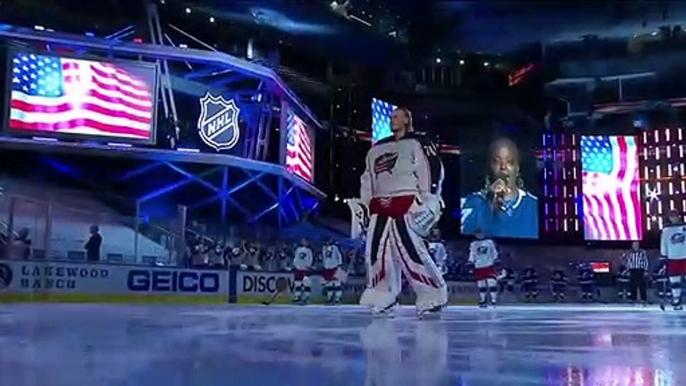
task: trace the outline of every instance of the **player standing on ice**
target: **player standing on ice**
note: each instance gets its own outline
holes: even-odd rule
[[[436,146],[414,132],[411,112],[405,108],[396,108],[391,117],[392,136],[377,142],[369,151],[366,158],[366,169],[361,178],[361,199],[349,200],[348,204],[353,212],[353,220],[366,217],[360,212],[367,212],[369,221],[366,237],[365,257],[367,268],[367,287],[360,299],[360,304],[369,306],[374,315],[389,315],[397,302],[397,298],[401,290],[401,272],[405,276],[416,294],[416,307],[420,318],[432,314],[437,315],[448,302],[447,288],[444,279],[429,254],[424,240],[440,218],[443,204],[440,196],[443,177],[443,167]]]
[[[523,271],[522,278],[522,291],[525,295],[526,302],[530,302],[536,300],[538,293],[538,273],[534,267],[529,267]]]
[[[312,249],[310,248],[306,239],[302,239],[301,244],[296,249],[293,264],[294,285],[293,302],[304,305],[309,302],[311,291],[311,284],[309,276],[311,272],[314,262]]]
[[[589,302],[594,300],[594,295],[595,275],[592,266],[588,263],[580,263],[578,267],[577,280],[581,288],[582,298],[582,302]]]
[[[667,257],[667,272],[672,290],[672,303],[674,310],[682,310],[681,299],[681,285],[684,274],[686,274],[686,225],[682,222],[682,217],[677,211],[673,210],[669,214],[669,220],[670,224],[662,230],[661,236],[660,251],[661,255]]]
[[[323,262],[324,274],[323,274],[325,290],[328,304],[339,304],[342,296],[342,284],[337,277],[337,270],[343,266],[342,255],[339,246],[330,238],[323,246],[322,256]]]
[[[495,244],[493,240],[484,238],[484,233],[478,228],[475,233],[476,240],[470,243],[469,261],[474,267],[474,277],[477,283],[479,294],[479,306],[486,309],[488,302],[488,296],[490,291],[490,302],[493,307],[497,302],[498,286],[496,278],[498,272],[495,265],[498,256],[498,252]]]
[[[447,272],[447,261],[448,257],[444,242],[441,238],[441,234],[439,228],[434,228],[433,232],[432,230],[431,240],[428,247],[430,254],[441,274],[441,275],[445,275]]]
[[[560,269],[556,269],[552,274],[551,278],[552,296],[555,303],[564,301],[565,299],[566,285],[567,287],[568,280],[564,271]]]

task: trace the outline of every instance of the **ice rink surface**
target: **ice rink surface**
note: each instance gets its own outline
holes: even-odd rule
[[[504,306],[494,310],[483,310],[473,307],[450,307],[439,321],[418,321],[412,308],[403,308],[393,320],[373,320],[360,307],[286,306],[131,306],[75,304],[1,304],[0,309],[0,386],[43,385],[58,386],[125,385],[335,386],[343,385],[392,386],[468,385],[473,386],[573,385],[654,386],[686,385],[686,313],[663,312],[655,307],[641,308],[610,306]]]

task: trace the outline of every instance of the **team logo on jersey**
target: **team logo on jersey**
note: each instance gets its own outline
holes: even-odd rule
[[[376,175],[378,175],[384,172],[392,173],[392,171],[395,167],[397,163],[398,157],[399,156],[397,152],[393,153],[385,153],[375,159],[374,164],[374,171]]]
[[[12,270],[8,265],[4,264],[0,264],[0,289],[4,289],[9,287],[11,285],[13,278],[13,274]]]
[[[682,233],[676,233],[671,236],[671,243],[674,244],[683,244],[686,240],[686,236]]]
[[[203,142],[217,151],[228,150],[234,147],[238,142],[240,138],[240,131],[238,123],[240,110],[235,103],[233,99],[228,101],[221,96],[216,97],[208,92],[200,101],[201,107],[201,113],[197,125],[200,137]]]
[[[484,255],[488,253],[489,249],[487,246],[479,246],[477,249],[477,254]]]

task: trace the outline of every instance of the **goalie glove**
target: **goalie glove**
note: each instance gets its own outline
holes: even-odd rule
[[[419,235],[423,237],[428,237],[431,231],[438,222],[440,218],[443,206],[443,204],[440,197],[436,195],[426,195],[421,198],[417,198],[415,202],[409,211],[410,219],[408,224],[411,229]]]
[[[369,226],[370,219],[368,206],[360,199],[349,199],[347,203],[351,211],[351,238],[356,239],[363,238]]]

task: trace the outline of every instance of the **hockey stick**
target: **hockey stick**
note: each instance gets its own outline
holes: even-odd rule
[[[280,295],[288,289],[288,284],[287,280],[283,278],[279,278],[276,282],[276,291],[268,301],[266,301],[262,302],[263,305],[268,306],[272,304]]]

